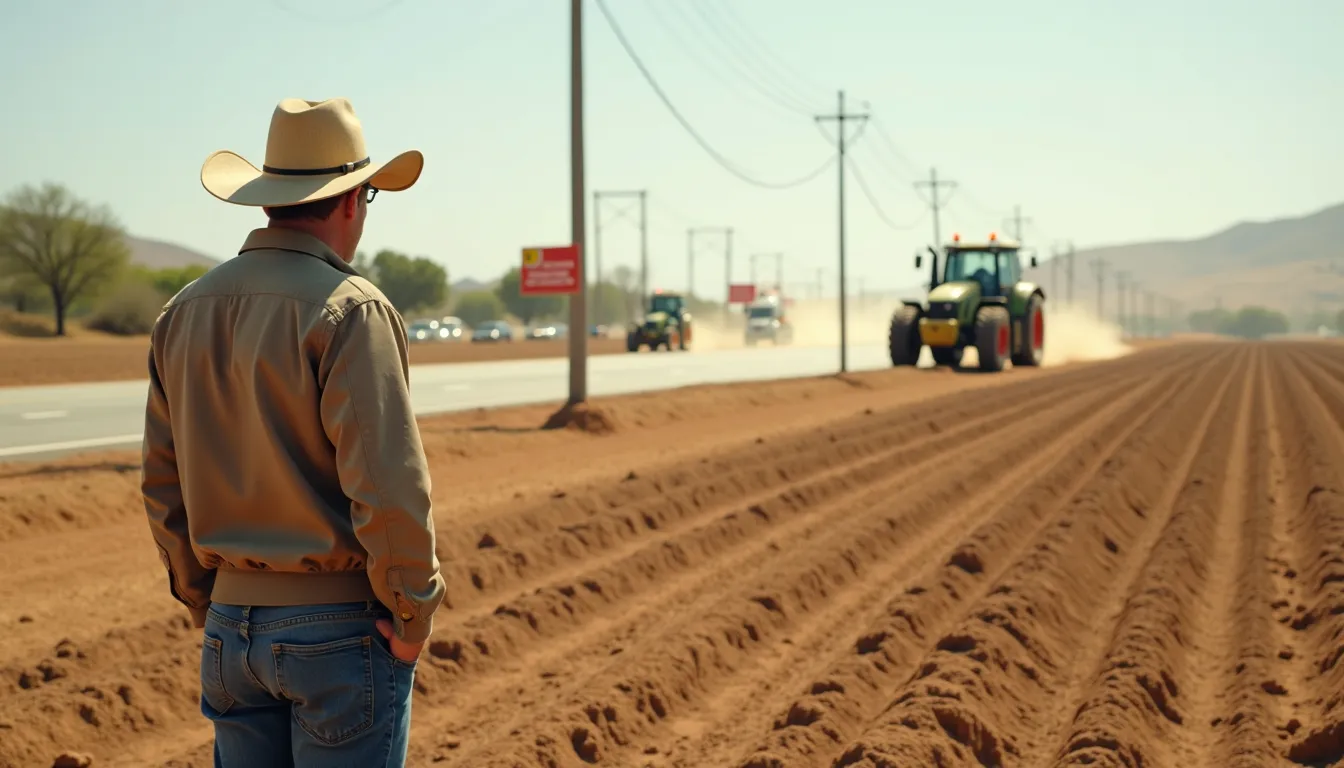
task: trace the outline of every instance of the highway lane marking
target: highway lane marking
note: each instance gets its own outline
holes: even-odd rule
[[[21,418],[25,420],[39,420],[61,418],[68,415],[68,411],[59,410],[50,411],[30,412],[21,414]]]
[[[31,445],[0,448],[0,457],[18,456],[58,451],[72,450],[138,442],[143,441],[143,433],[136,433],[107,437],[76,440]]]

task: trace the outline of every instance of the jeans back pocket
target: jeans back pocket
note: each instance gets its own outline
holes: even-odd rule
[[[201,694],[204,703],[218,715],[226,714],[235,701],[228,693],[223,683],[222,666],[222,640],[205,633],[202,640],[202,649],[200,663],[200,672]]]
[[[337,745],[371,728],[374,721],[374,693],[370,637],[360,636],[316,644],[276,643],[271,646],[280,690],[292,703],[295,720],[313,738],[327,745]]]

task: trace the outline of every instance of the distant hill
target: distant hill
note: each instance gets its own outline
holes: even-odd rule
[[[189,266],[202,266],[208,268],[218,265],[220,261],[196,251],[166,242],[131,236],[124,238],[131,251],[131,263],[151,269],[178,268]]]
[[[1344,306],[1344,203],[1301,217],[1261,221],[1244,221],[1204,238],[1107,246],[1076,251],[1074,266],[1074,295],[1079,304],[1096,305],[1097,283],[1092,261],[1103,258],[1108,263],[1103,301],[1109,315],[1116,304],[1115,271],[1127,271],[1142,289],[1183,302],[1188,310],[1221,305],[1230,309],[1249,304],[1262,304],[1297,317],[1320,311],[1332,314]],[[1053,286],[1053,270],[1049,260],[1043,260],[1037,269],[1027,271],[1027,279],[1043,284],[1051,300],[1061,300],[1065,295],[1063,263],[1059,269],[1061,286]]]

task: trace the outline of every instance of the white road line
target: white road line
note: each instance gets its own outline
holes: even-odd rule
[[[27,420],[39,420],[61,418],[68,415],[68,411],[59,410],[50,411],[30,412],[21,414],[21,418]]]
[[[143,441],[143,433],[136,433],[109,437],[84,439],[33,445],[0,448],[0,457],[18,456],[58,451],[72,450],[138,442]]]

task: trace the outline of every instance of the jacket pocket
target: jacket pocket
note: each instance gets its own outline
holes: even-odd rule
[[[318,644],[277,643],[272,645],[278,684],[283,695],[292,702],[295,720],[313,738],[326,745],[338,745],[371,728],[374,721],[374,691],[370,637],[359,636]]]
[[[221,715],[227,712],[235,701],[228,693],[223,683],[222,666],[222,640],[207,634],[203,635],[200,668],[201,693],[204,703]]]

